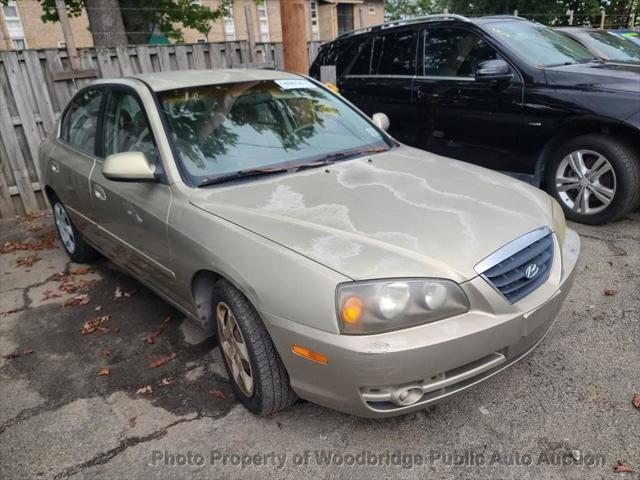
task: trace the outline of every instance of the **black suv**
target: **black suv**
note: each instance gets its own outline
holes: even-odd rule
[[[382,111],[390,117],[391,133],[406,144],[508,173],[547,189],[560,203],[569,219],[595,224],[619,219],[640,204],[640,66],[604,63],[577,43],[545,26],[516,17],[501,16],[470,19],[455,15],[436,15],[428,17],[390,23],[344,34],[332,42],[323,45],[311,69],[311,76],[320,79],[320,66],[334,64],[339,92],[369,115]]]

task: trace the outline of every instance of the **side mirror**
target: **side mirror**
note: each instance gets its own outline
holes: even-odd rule
[[[387,131],[390,125],[390,122],[388,116],[384,113],[376,113],[372,116],[372,120],[375,125],[379,128],[384,131]]]
[[[490,82],[496,82],[510,80],[513,78],[513,74],[508,63],[501,59],[497,59],[495,60],[488,60],[480,63],[475,74],[475,78],[477,81]]]
[[[141,152],[123,152],[107,156],[102,167],[102,172],[105,178],[115,181],[136,182],[157,182],[155,167],[148,160],[145,154]]]

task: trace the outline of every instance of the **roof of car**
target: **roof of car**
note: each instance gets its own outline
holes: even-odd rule
[[[572,33],[587,32],[599,31],[603,31],[605,30],[600,30],[596,28],[588,27],[554,27],[555,30]]]
[[[185,70],[139,74],[129,77],[144,81],[153,91],[162,91],[206,85],[230,83],[246,81],[265,80],[275,80],[291,78],[300,78],[298,74],[282,71],[258,69],[237,69],[192,70]]]

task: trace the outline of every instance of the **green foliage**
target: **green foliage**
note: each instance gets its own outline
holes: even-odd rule
[[[131,43],[145,43],[153,32],[157,29],[169,38],[179,42],[183,40],[181,29],[185,27],[195,29],[206,36],[210,32],[212,23],[219,19],[228,13],[231,0],[224,0],[217,9],[213,10],[205,6],[195,4],[190,0],[118,0],[127,36]],[[59,20],[55,0],[39,0],[43,11],[42,20],[54,22]],[[79,16],[85,8],[85,0],[65,0],[68,16],[73,17]],[[5,4],[10,0],[0,0],[0,4]]]
[[[608,20],[605,25],[610,28],[625,25],[631,12],[639,10],[640,4],[639,0],[385,0],[385,15],[388,20],[438,13],[443,13],[446,8],[451,13],[469,16],[476,16],[496,14],[512,14],[514,10],[518,10],[520,16],[546,24],[566,24],[568,21],[567,10],[574,10],[574,25],[582,24],[599,25],[600,21],[601,9],[605,9]]]

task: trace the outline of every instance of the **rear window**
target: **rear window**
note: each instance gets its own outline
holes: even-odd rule
[[[417,31],[413,29],[409,31],[397,31],[379,35],[375,39],[373,50],[372,65],[371,70],[373,74],[384,75],[414,75],[416,67],[416,55]]]

